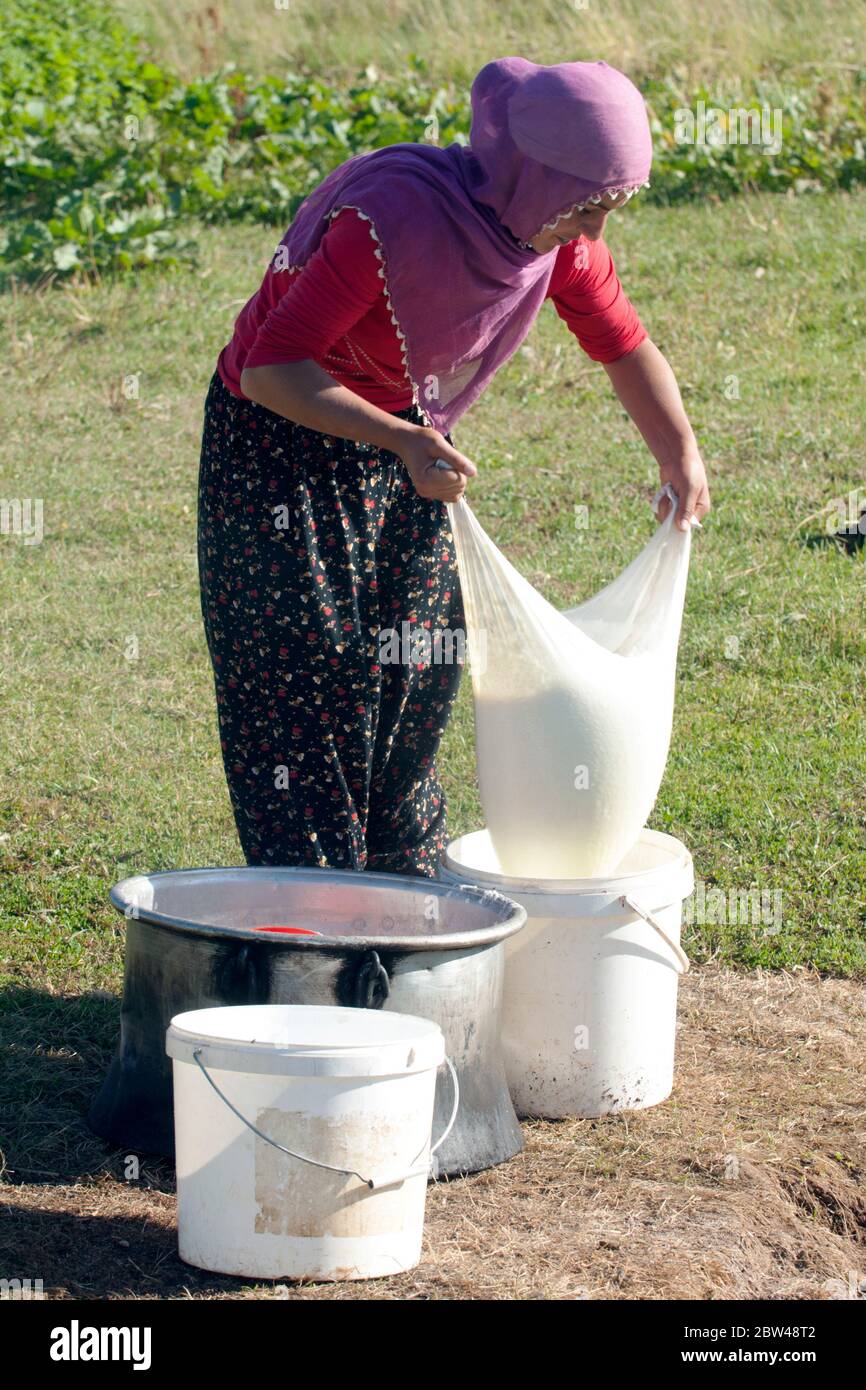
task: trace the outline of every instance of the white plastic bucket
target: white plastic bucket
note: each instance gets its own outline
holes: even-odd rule
[[[441,876],[448,881],[494,888],[526,908],[527,926],[506,944],[502,1046],[509,1088],[517,1113],[524,1117],[596,1116],[612,1111],[647,1108],[667,1098],[672,1090],[678,978],[689,964],[679,945],[683,901],[694,889],[692,857],[680,840],[646,829],[614,874],[605,878],[577,880],[528,880],[502,875],[486,829],[458,838],[447,849]]]
[[[436,1072],[444,1057],[443,1035],[437,1024],[403,1014],[337,1007],[263,1005],[201,1009],[175,1016],[166,1034],[166,1049],[173,1063],[180,1258],[201,1268],[256,1278],[357,1279],[389,1275],[411,1269],[420,1259]]]

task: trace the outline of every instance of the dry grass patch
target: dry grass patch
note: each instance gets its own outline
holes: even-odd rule
[[[487,1173],[430,1188],[424,1258],[418,1269],[401,1278],[335,1285],[257,1286],[187,1268],[176,1257],[171,1173],[163,1164],[145,1166],[139,1185],[122,1182],[117,1154],[95,1166],[99,1145],[81,1127],[59,1122],[55,1157],[43,1146],[40,1166],[58,1163],[57,1182],[10,1181],[0,1191],[0,1274],[41,1277],[54,1298],[152,1298],[767,1299],[822,1299],[848,1297],[866,1277],[866,1113],[862,1069],[866,1030],[864,985],[801,974],[742,974],[707,966],[685,980],[681,998],[677,1084],[672,1100],[652,1110],[597,1120],[528,1124],[525,1154]],[[11,1148],[6,1162],[25,1176],[24,1159]],[[82,1109],[99,1077],[88,1075],[81,1090]],[[37,1104],[28,1114],[28,1135],[40,1124]]]

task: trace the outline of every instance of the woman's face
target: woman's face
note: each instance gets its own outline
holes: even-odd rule
[[[607,214],[627,202],[627,194],[623,193],[616,196],[607,195],[597,204],[590,204],[582,209],[576,209],[566,218],[559,220],[554,228],[549,228],[533,237],[527,244],[539,254],[544,254],[555,249],[560,245],[576,240],[581,235],[592,241],[602,239]]]

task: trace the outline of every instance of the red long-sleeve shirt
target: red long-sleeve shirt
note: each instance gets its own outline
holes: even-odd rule
[[[347,207],[332,220],[316,252],[301,270],[277,270],[270,265],[260,286],[236,319],[233,337],[219,356],[218,371],[226,387],[241,397],[240,379],[243,368],[312,359],[340,383],[387,412],[405,409],[412,403],[412,388],[406,376],[399,339],[385,297],[382,263],[377,257],[369,222]],[[591,359],[609,363],[635,349],[648,335],[623,291],[606,242],[580,239],[560,247],[546,294]]]

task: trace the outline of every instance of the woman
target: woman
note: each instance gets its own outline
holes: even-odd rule
[[[434,876],[446,835],[445,804],[434,759],[458,689],[461,664],[411,652],[389,661],[393,633],[460,634],[464,622],[446,504],[459,499],[476,467],[452,444],[449,429],[523,340],[544,300],[549,297],[588,354],[605,365],[614,387],[679,498],[679,525],[709,510],[704,468],[672,372],[623,293],[602,236],[607,216],[648,181],[652,144],[643,99],[627,78],[604,63],[568,63],[546,68],[508,57],[486,65],[473,84],[470,144],[446,149],[403,143],[348,160],[306,198],[220,358],[206,404],[200,480],[199,549],[203,615],[214,671],[225,769],[242,847],[249,864],[314,865]]]

